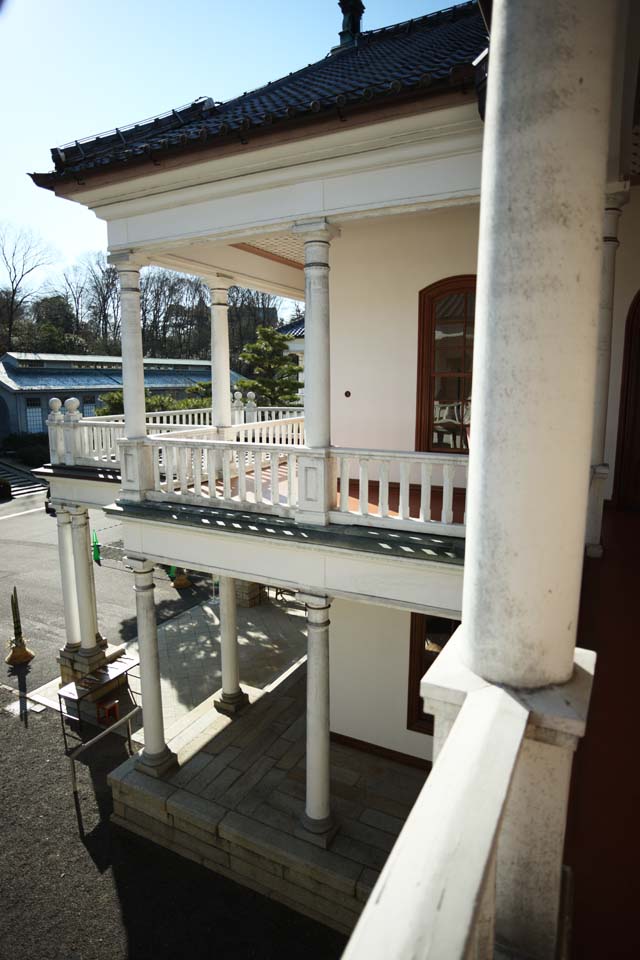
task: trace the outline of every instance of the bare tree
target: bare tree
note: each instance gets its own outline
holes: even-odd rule
[[[3,300],[6,328],[6,349],[11,350],[15,319],[20,311],[36,291],[31,284],[35,271],[51,263],[51,255],[44,242],[30,231],[4,224],[0,229],[0,262],[3,266],[7,276],[6,295]]]
[[[78,264],[77,263],[63,272],[61,284],[61,291],[69,302],[74,314],[74,333],[79,335],[83,323],[86,308],[87,290],[87,269]]]

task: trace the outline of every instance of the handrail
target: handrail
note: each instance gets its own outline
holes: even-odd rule
[[[468,695],[448,736],[429,777],[392,850],[343,955],[343,960],[443,960],[465,960],[470,956],[483,960],[493,956],[493,892],[489,887],[500,824],[526,728],[529,712],[507,692],[497,687],[487,687]],[[479,920],[486,928],[489,907],[489,930],[478,931]]]

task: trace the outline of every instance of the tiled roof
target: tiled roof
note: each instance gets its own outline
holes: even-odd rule
[[[304,318],[294,320],[277,328],[278,332],[284,334],[297,338],[304,337],[305,335],[305,319]]]
[[[472,62],[488,44],[485,25],[475,0],[396,25],[361,33],[354,46],[341,48],[322,60],[223,104],[204,97],[186,106],[131,126],[51,150],[56,172],[31,175],[38,185],[52,188],[60,180],[75,179],[107,169],[153,160],[162,156],[233,141],[247,142],[276,125],[290,125],[352,110],[367,104],[404,96],[426,96],[473,86]]]
[[[20,392],[45,392],[62,391],[68,395],[75,390],[108,391],[115,391],[122,388],[122,373],[117,370],[93,370],[85,368],[65,371],[53,369],[25,369],[6,366],[0,361],[0,387],[13,393]],[[201,372],[189,374],[177,371],[145,370],[144,379],[145,387],[153,389],[172,389],[183,390],[200,382],[208,382],[212,379],[210,368]],[[232,371],[229,375],[233,386],[243,377]]]

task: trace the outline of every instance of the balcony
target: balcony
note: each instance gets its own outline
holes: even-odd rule
[[[464,455],[349,448],[311,448],[306,444],[305,419],[300,408],[258,407],[250,400],[244,405],[237,394],[232,410],[236,425],[226,428],[213,427],[211,408],[151,413],[146,415],[147,438],[143,442],[152,459],[152,483],[144,494],[144,501],[227,509],[292,519],[299,522],[363,526],[457,537],[465,536],[465,499],[468,457]],[[52,465],[119,470],[125,429],[123,416],[78,418],[72,401],[67,401],[64,416],[53,410],[48,422]]]

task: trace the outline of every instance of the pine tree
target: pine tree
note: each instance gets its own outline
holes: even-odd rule
[[[262,326],[257,329],[257,341],[245,347],[240,356],[241,360],[248,365],[253,374],[253,378],[241,381],[238,385],[240,389],[255,391],[259,405],[288,406],[300,403],[298,391],[302,385],[298,379],[299,368],[288,349],[288,344],[291,338],[270,327]]]

